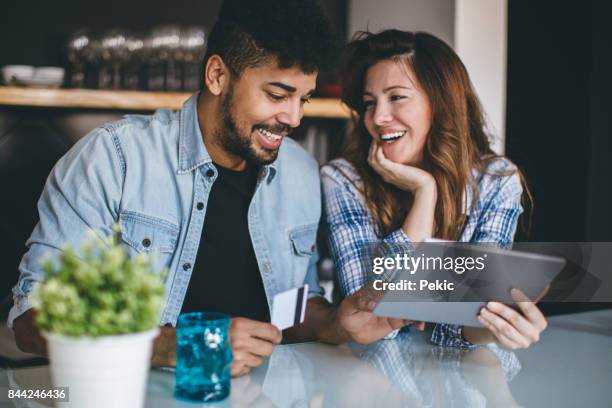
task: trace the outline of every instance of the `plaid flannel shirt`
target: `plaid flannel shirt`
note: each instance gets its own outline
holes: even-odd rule
[[[324,209],[331,252],[338,276],[341,293],[345,296],[349,296],[361,288],[368,281],[368,275],[362,265],[367,252],[364,248],[379,243],[390,245],[397,244],[410,244],[411,240],[400,227],[383,237],[357,186],[362,187],[360,177],[352,165],[344,159],[334,159],[321,169]],[[510,173],[515,167],[509,160],[501,158],[491,162],[485,173],[474,175],[478,181],[479,190],[478,201],[472,206],[473,195],[469,187],[464,194],[464,212],[468,218],[460,236],[459,242],[471,242],[492,243],[502,247],[511,245],[516,230],[518,219],[523,210],[521,203],[522,188],[518,174],[500,175],[504,173]],[[430,339],[436,344],[445,346],[474,347],[462,337],[462,326],[443,324],[437,324]],[[391,338],[398,331],[390,333]]]
[[[497,365],[481,366],[465,363],[465,358],[478,350],[433,346],[429,348],[423,346],[417,336],[413,336],[403,330],[394,339],[376,342],[355,350],[361,360],[374,367],[399,388],[407,398],[404,405],[430,407],[438,406],[453,407],[485,407],[491,405],[491,401],[466,378],[466,372],[473,371],[489,375],[498,370],[503,375],[505,382],[509,382],[521,371],[522,365],[514,353],[500,348],[494,344],[481,348],[489,351],[487,354],[497,360]]]

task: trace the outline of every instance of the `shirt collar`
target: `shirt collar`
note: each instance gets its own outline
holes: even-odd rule
[[[180,112],[179,129],[179,144],[178,173],[183,174],[192,171],[206,163],[213,162],[205,147],[199,125],[197,103],[200,92],[196,92],[188,100],[184,102]]]
[[[178,174],[184,174],[192,171],[207,163],[212,163],[212,160],[203,142],[203,139],[199,124],[197,104],[200,93],[196,92],[183,104],[180,112],[179,139],[179,143]],[[277,172],[276,161],[263,167],[264,171],[260,173],[266,176],[266,183],[270,183]]]

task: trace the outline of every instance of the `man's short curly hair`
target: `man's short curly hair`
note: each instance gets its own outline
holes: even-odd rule
[[[331,58],[335,42],[330,25],[316,0],[224,0],[218,19],[210,33],[204,60],[204,65],[213,54],[220,55],[234,77],[239,77],[245,68],[258,66],[275,58],[280,68],[298,67],[305,73],[309,74],[326,68]]]

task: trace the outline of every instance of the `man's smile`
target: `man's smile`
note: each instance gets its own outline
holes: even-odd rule
[[[258,135],[260,144],[264,149],[271,150],[277,150],[282,142],[283,136],[275,133],[273,133],[266,129],[260,128],[256,128],[256,134]]]

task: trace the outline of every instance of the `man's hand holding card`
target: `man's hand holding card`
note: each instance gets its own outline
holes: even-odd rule
[[[295,288],[275,295],[273,301],[273,308],[271,320],[272,325],[276,326],[280,330],[284,330],[304,322],[308,291],[308,286],[307,284],[300,288]]]

